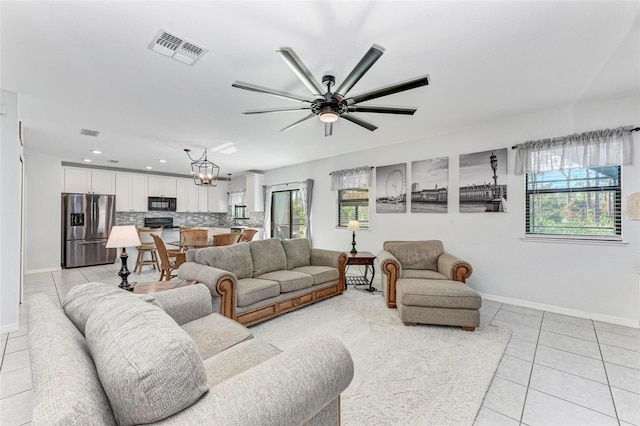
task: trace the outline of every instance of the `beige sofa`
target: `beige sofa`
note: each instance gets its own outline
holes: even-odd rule
[[[388,241],[383,243],[383,250],[379,252],[377,257],[383,272],[382,280],[384,297],[389,308],[397,308],[402,321],[407,325],[414,325],[418,323],[460,326],[465,330],[472,331],[480,324],[479,309],[482,303],[480,295],[464,283],[472,272],[472,268],[469,263],[444,251],[443,243],[437,239],[428,241]]]
[[[274,238],[235,244],[230,246],[207,248],[187,251],[187,262],[181,265],[177,272],[179,279],[192,280],[206,284],[210,291],[214,310],[245,325],[252,325],[290,311],[342,293],[345,289],[344,271],[347,259],[346,254],[342,252],[312,248],[308,239],[303,238],[284,240]]]
[[[339,396],[353,378],[353,363],[348,351],[334,338],[324,338],[298,346],[286,352],[254,337],[247,328],[221,315],[212,313],[208,288],[203,285],[194,285],[140,297],[111,285],[90,283],[73,287],[65,297],[62,310],[43,294],[36,294],[29,299],[29,339],[32,369],[34,401],[33,425],[131,425],[135,424],[272,426],[293,425],[340,425]]]

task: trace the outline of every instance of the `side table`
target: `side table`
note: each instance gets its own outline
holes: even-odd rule
[[[347,253],[347,261],[345,269],[345,285],[368,285],[368,288],[363,289],[366,291],[373,292],[377,290],[372,285],[375,274],[374,263],[376,256],[369,252],[359,252],[355,254]],[[347,276],[347,271],[351,265],[365,266],[365,271],[363,276]],[[371,270],[371,277],[368,278],[369,267]]]
[[[194,280],[175,280],[173,281],[143,282],[140,282],[134,285],[133,290],[133,294],[151,294],[160,292],[172,289],[186,286],[195,284],[197,282]]]

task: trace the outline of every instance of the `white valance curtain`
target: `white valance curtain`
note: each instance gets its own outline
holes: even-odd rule
[[[631,126],[612,129],[597,130],[553,139],[544,139],[522,143],[516,146],[515,174],[521,174],[535,172],[557,171],[574,168],[586,168],[590,167],[628,164],[632,162],[633,149],[631,132],[635,129]]]
[[[331,180],[330,189],[333,190],[349,189],[367,187],[370,185],[371,175],[371,167],[367,166],[363,166],[355,168],[341,170],[330,172]]]

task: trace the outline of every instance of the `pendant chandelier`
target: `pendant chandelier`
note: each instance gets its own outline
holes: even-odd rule
[[[191,173],[193,176],[195,184],[199,186],[208,186],[213,187],[217,186],[218,179],[219,175],[220,167],[207,159],[207,150],[206,147],[201,157],[197,159],[193,159],[190,154],[190,149],[184,149],[191,161]]]

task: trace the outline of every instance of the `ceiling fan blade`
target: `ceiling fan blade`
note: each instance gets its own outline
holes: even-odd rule
[[[323,97],[324,90],[317,80],[313,76],[293,50],[289,48],[280,48],[277,52],[307,88],[316,96]]]
[[[346,99],[347,104],[350,105],[393,94],[408,90],[427,85],[429,84],[429,78],[428,74],[423,76],[419,77],[402,82],[386,86],[355,96]]]
[[[350,73],[335,91],[335,93],[344,97],[351,89],[384,53],[384,48],[381,47],[374,44]]]
[[[325,137],[330,136],[332,135],[332,131],[333,123],[329,122],[325,122],[324,124],[325,132]]]
[[[313,101],[302,97],[272,89],[267,88],[252,84],[238,81],[237,81],[232,84],[232,87],[238,88],[255,92],[267,94],[284,99],[291,100],[308,103],[310,103]]]
[[[267,109],[257,110],[252,110],[244,111],[243,114],[257,114],[270,113],[289,112],[293,112],[306,110],[310,110],[312,108],[309,106],[304,106],[302,107],[280,108]]]
[[[347,114],[342,114],[340,117],[363,127],[371,131],[375,131],[378,127],[377,126],[358,117],[352,114],[351,114],[345,113]]]
[[[353,104],[355,105],[349,105],[348,110],[350,112],[379,113],[407,115],[413,115],[417,110],[417,108],[399,107],[377,106],[362,106]]]
[[[295,127],[305,121],[311,118],[316,117],[316,113],[312,113],[307,116],[282,129],[279,131],[285,131],[290,130],[290,129]]]

